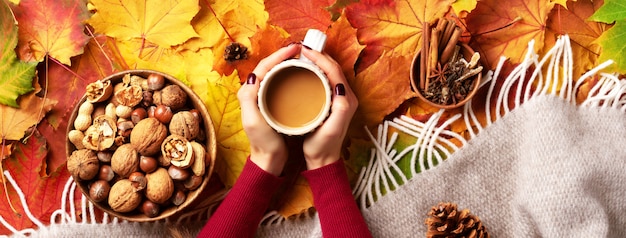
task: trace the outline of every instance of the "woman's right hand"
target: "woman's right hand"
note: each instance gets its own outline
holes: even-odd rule
[[[277,64],[300,53],[301,44],[293,44],[282,48],[260,61],[256,68],[249,75],[247,79],[238,91],[238,98],[240,103],[243,128],[250,142],[250,160],[262,169],[277,176],[281,174],[288,157],[288,153],[283,136],[279,134],[267,124],[261,114],[257,103],[258,97],[259,84],[269,70]]]

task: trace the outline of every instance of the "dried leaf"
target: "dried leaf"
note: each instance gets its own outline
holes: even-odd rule
[[[468,15],[466,20],[468,29],[473,36],[471,47],[475,50],[481,53],[481,58],[488,69],[494,69],[501,56],[505,56],[511,59],[512,63],[519,63],[523,58],[527,48],[526,46],[529,41],[535,40],[535,51],[542,49],[544,44],[544,37],[547,17],[554,5],[553,3],[542,0],[510,0],[505,2],[497,0],[487,0],[483,1],[479,1],[475,9]]]
[[[19,101],[19,109],[2,105],[0,105],[0,138],[7,140],[19,140],[23,138],[27,130],[31,127],[38,124],[39,122],[45,115],[56,103],[56,101],[49,99],[43,99],[35,95],[38,91],[34,91],[21,97]]]
[[[3,33],[4,37],[0,38],[0,73],[0,104],[18,108],[17,97],[33,90],[32,81],[34,77],[36,63],[27,63],[19,61],[14,50],[18,43],[18,30],[10,8],[7,4],[0,4],[0,28]]]
[[[420,45],[423,22],[431,22],[441,17],[447,12],[453,0],[398,1],[388,0],[377,1],[373,0],[364,1],[351,5],[346,8],[346,15],[352,26],[357,28],[357,36],[360,42],[366,46],[361,55],[357,72],[361,71],[379,59],[384,52],[390,56],[410,56],[414,55]]]
[[[331,25],[331,13],[325,9],[334,4],[336,2],[332,0],[315,0],[303,1],[281,0],[266,0],[265,3],[266,9],[269,13],[269,18],[268,22],[273,25],[278,26],[284,29],[295,39],[303,39],[308,29],[316,29],[324,31]]]
[[[327,35],[327,42],[324,51],[330,55],[333,59],[339,63],[347,80],[352,83],[356,75],[355,74],[354,67],[357,61],[359,54],[364,47],[365,46],[360,45],[356,36],[356,30],[350,24],[345,15],[341,15],[338,20],[333,23],[326,33]]]
[[[70,57],[78,55],[83,53],[83,49],[89,38],[83,33],[84,27],[84,21],[88,19],[88,14],[86,6],[82,0],[65,0],[61,1],[55,0],[22,0],[16,9],[15,14],[19,24],[19,43],[22,47],[29,48],[32,55],[36,61],[42,61],[46,55],[50,56],[65,64],[70,65]]]
[[[199,9],[198,0],[177,0],[171,1],[149,0],[142,1],[124,0],[114,2],[103,0],[89,0],[93,5],[96,12],[87,22],[94,27],[96,33],[101,33],[121,41],[136,39],[140,39],[148,41],[163,47],[167,47],[180,44],[193,37],[198,36],[190,24],[191,19],[198,13]]]

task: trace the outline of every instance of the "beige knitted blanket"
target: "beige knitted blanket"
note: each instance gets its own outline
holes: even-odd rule
[[[446,123],[460,119],[462,114],[450,119],[438,127],[433,123],[419,123],[405,117],[386,122],[376,133],[371,133],[372,139],[378,147],[373,151],[372,162],[365,168],[354,192],[374,237],[423,237],[426,231],[424,222],[431,207],[442,201],[457,203],[460,209],[466,208],[479,217],[493,237],[626,237],[626,102],[621,97],[626,90],[626,80],[620,80],[615,75],[598,73],[609,61],[578,80],[567,78],[571,68],[571,51],[568,38],[564,36],[554,48],[540,59],[534,54],[529,54],[524,62],[508,76],[498,75],[501,64],[482,86],[490,88],[488,97],[496,102],[497,110],[486,114],[492,119],[487,125],[469,130],[472,138],[459,148],[450,145],[446,138],[459,138],[445,130]],[[103,224],[62,222],[23,233],[38,237],[166,237],[168,233],[163,222],[143,224],[120,222],[114,219]],[[319,222],[315,214],[287,220],[269,213],[259,231],[258,237],[322,237]],[[429,170],[417,171],[409,178],[389,178],[387,184],[378,184],[378,179],[396,168],[394,157],[413,156],[412,164]],[[597,75],[601,80],[583,103],[575,104],[574,97],[580,82]],[[388,149],[394,141],[394,134],[415,136],[416,146],[400,151]],[[516,88],[526,87],[530,83],[538,88],[533,94],[517,92],[514,98],[497,97]],[[531,73],[531,65],[556,72],[551,76],[532,75],[530,81],[524,79]],[[198,231],[204,221],[195,222],[187,220],[178,223],[189,227],[192,235]],[[470,124],[475,116],[468,106],[463,117]],[[494,79],[505,80],[502,88],[496,93]],[[387,189],[393,184],[402,184],[394,189]],[[435,154],[449,155],[445,160]],[[436,114],[431,121],[436,121],[441,114]],[[383,195],[382,190],[392,190]]]

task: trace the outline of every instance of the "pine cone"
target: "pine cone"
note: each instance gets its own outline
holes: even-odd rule
[[[457,205],[453,203],[440,203],[436,206],[434,206],[428,214],[429,216],[425,222],[428,227],[426,234],[427,238],[459,237],[478,238],[488,238],[490,237],[488,233],[480,220],[477,216],[470,214],[469,209],[465,209],[459,212],[457,209]]]
[[[232,62],[238,60],[246,59],[247,57],[247,47],[241,44],[236,42],[231,42],[225,49],[224,55],[224,59],[229,62]]]

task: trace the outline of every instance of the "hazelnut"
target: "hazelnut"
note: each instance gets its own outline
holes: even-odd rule
[[[109,163],[110,163],[113,153],[112,151],[98,151],[97,154],[97,156],[100,162]]]
[[[141,191],[145,189],[147,185],[147,180],[144,174],[140,172],[134,172],[130,174],[128,179],[130,180],[133,186],[136,190],[137,191]]]
[[[160,149],[160,145],[162,144],[167,135],[167,130],[166,126],[154,118],[147,118],[137,123],[131,133],[130,138],[130,144],[142,155],[146,156],[150,156],[158,153]]]
[[[172,121],[173,114],[172,109],[168,106],[162,104],[157,106],[156,107],[154,113],[154,118],[158,119],[161,122],[165,124],[170,123],[171,119]]]
[[[113,180],[115,174],[110,165],[105,165],[107,164],[100,166],[100,169],[98,175],[98,179],[103,180],[108,182],[109,181]]]
[[[163,88],[165,83],[165,80],[163,76],[159,74],[150,74],[147,79],[147,84],[148,90],[154,91],[159,90]]]
[[[139,206],[142,200],[142,197],[140,193],[138,193],[132,184],[128,179],[123,179],[118,181],[111,187],[108,199],[108,204],[114,211],[119,212],[128,212],[132,211]]]
[[[148,181],[146,190],[145,194],[148,199],[158,204],[163,204],[169,200],[172,195],[174,191],[174,185],[173,181],[168,174],[167,170],[163,168],[158,168],[155,172],[147,174],[146,177]]]
[[[149,91],[143,91],[142,96],[143,97],[142,100],[141,105],[144,107],[148,107],[152,105],[153,105],[153,92]]]
[[[158,163],[156,159],[152,157],[146,156],[141,156],[140,159],[140,169],[144,172],[146,173],[150,173],[154,171],[158,168]]]
[[[150,218],[158,216],[160,212],[160,206],[157,204],[149,200],[144,200],[141,206],[140,207],[140,211],[145,215]]]
[[[134,109],[131,114],[131,121],[135,124],[136,124],[140,121],[148,116],[146,109],[140,107],[135,109]]]
[[[199,121],[196,116],[194,116],[191,112],[187,111],[181,111],[175,114],[174,114],[169,125],[169,130],[171,134],[177,135],[181,136],[190,141],[196,138],[199,133],[200,129]]]
[[[138,153],[131,144],[124,144],[117,148],[117,149],[113,154],[111,161],[111,167],[115,173],[119,175],[123,178],[128,178],[131,173],[137,171],[139,167],[139,157]]]
[[[89,195],[94,201],[95,202],[102,202],[108,199],[110,188],[111,188],[108,182],[104,180],[97,180],[90,185],[89,194]]]
[[[99,170],[99,162],[97,157],[93,150],[86,149],[82,149],[73,151],[67,162],[67,166],[68,170],[73,177],[78,180],[89,180],[93,178],[98,174]]]
[[[189,178],[190,174],[188,170],[179,168],[175,166],[170,166],[168,169],[168,173],[171,178],[176,181],[183,181]]]
[[[203,181],[203,177],[199,176],[191,175],[188,179],[184,181],[184,187],[189,190],[194,190],[198,188],[201,185]]]
[[[171,110],[178,110],[182,108],[183,108],[187,101],[187,96],[183,89],[182,89],[177,85],[168,85],[161,90],[161,103],[173,109]]]
[[[185,192],[181,190],[176,190],[174,194],[171,199],[172,204],[178,206],[185,202],[185,201],[187,197]]]

